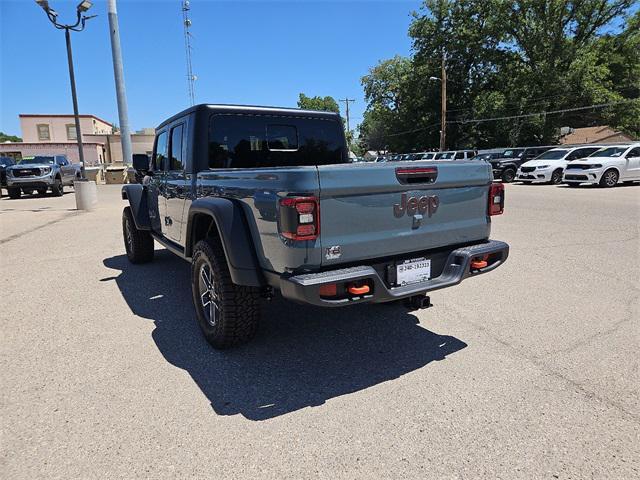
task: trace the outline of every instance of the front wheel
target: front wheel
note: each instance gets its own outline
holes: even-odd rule
[[[516,171],[512,169],[509,168],[504,171],[501,178],[504,183],[509,183],[513,182],[516,176]]]
[[[563,171],[559,169],[552,173],[550,184],[555,185],[559,184],[562,180],[563,175]]]
[[[619,175],[617,171],[613,169],[608,169],[610,170],[605,171],[600,180],[599,185],[604,188],[609,188],[613,187],[617,184],[619,179]]]
[[[154,239],[148,231],[140,230],[136,227],[131,209],[130,207],[125,207],[123,211],[122,219],[123,235],[127,256],[130,262],[135,264],[142,263],[147,263],[153,260],[154,254]]]
[[[257,330],[260,315],[259,302],[259,288],[237,285],[232,282],[226,258],[220,240],[210,238],[199,242],[195,245],[192,258],[191,279],[193,301],[199,325],[207,341],[216,349],[223,349],[239,345],[248,341],[254,336]]]
[[[62,196],[64,193],[64,189],[62,181],[60,178],[56,178],[52,187],[51,188],[52,192],[54,196]]]

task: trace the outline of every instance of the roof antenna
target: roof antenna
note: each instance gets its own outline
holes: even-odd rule
[[[185,46],[187,69],[188,94],[190,105],[195,105],[195,94],[194,83],[197,78],[197,76],[193,74],[192,65],[192,49],[191,40],[192,36],[190,30],[192,23],[189,17],[190,5],[189,0],[182,0],[183,25],[184,31]]]

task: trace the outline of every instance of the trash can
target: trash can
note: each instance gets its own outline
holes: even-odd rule
[[[85,167],[85,175],[87,179],[87,180],[96,182],[97,183],[101,183],[102,179],[102,168],[100,167]]]
[[[105,174],[106,180],[106,184],[121,184],[125,183],[125,173],[126,167],[107,167]]]

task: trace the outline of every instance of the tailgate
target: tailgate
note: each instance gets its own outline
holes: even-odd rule
[[[486,162],[463,161],[443,162],[416,161],[386,163],[331,165],[318,167],[320,191],[320,232],[322,247],[322,265],[328,265],[349,263],[367,259],[401,255],[435,248],[487,239],[490,232],[490,222],[487,212],[489,186],[492,180],[491,166]]]

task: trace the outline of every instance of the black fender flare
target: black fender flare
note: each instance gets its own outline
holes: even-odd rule
[[[204,214],[212,218],[223,247],[232,280],[235,284],[249,286],[262,286],[266,284],[259,265],[248,225],[241,207],[235,202],[227,198],[199,198],[191,203],[188,214],[185,251],[185,257],[191,257],[193,252],[194,219],[197,214]]]
[[[135,224],[138,230],[151,230],[151,221],[149,215],[148,200],[144,186],[140,184],[127,184],[122,187],[121,195],[123,200],[128,200],[131,208]]]

